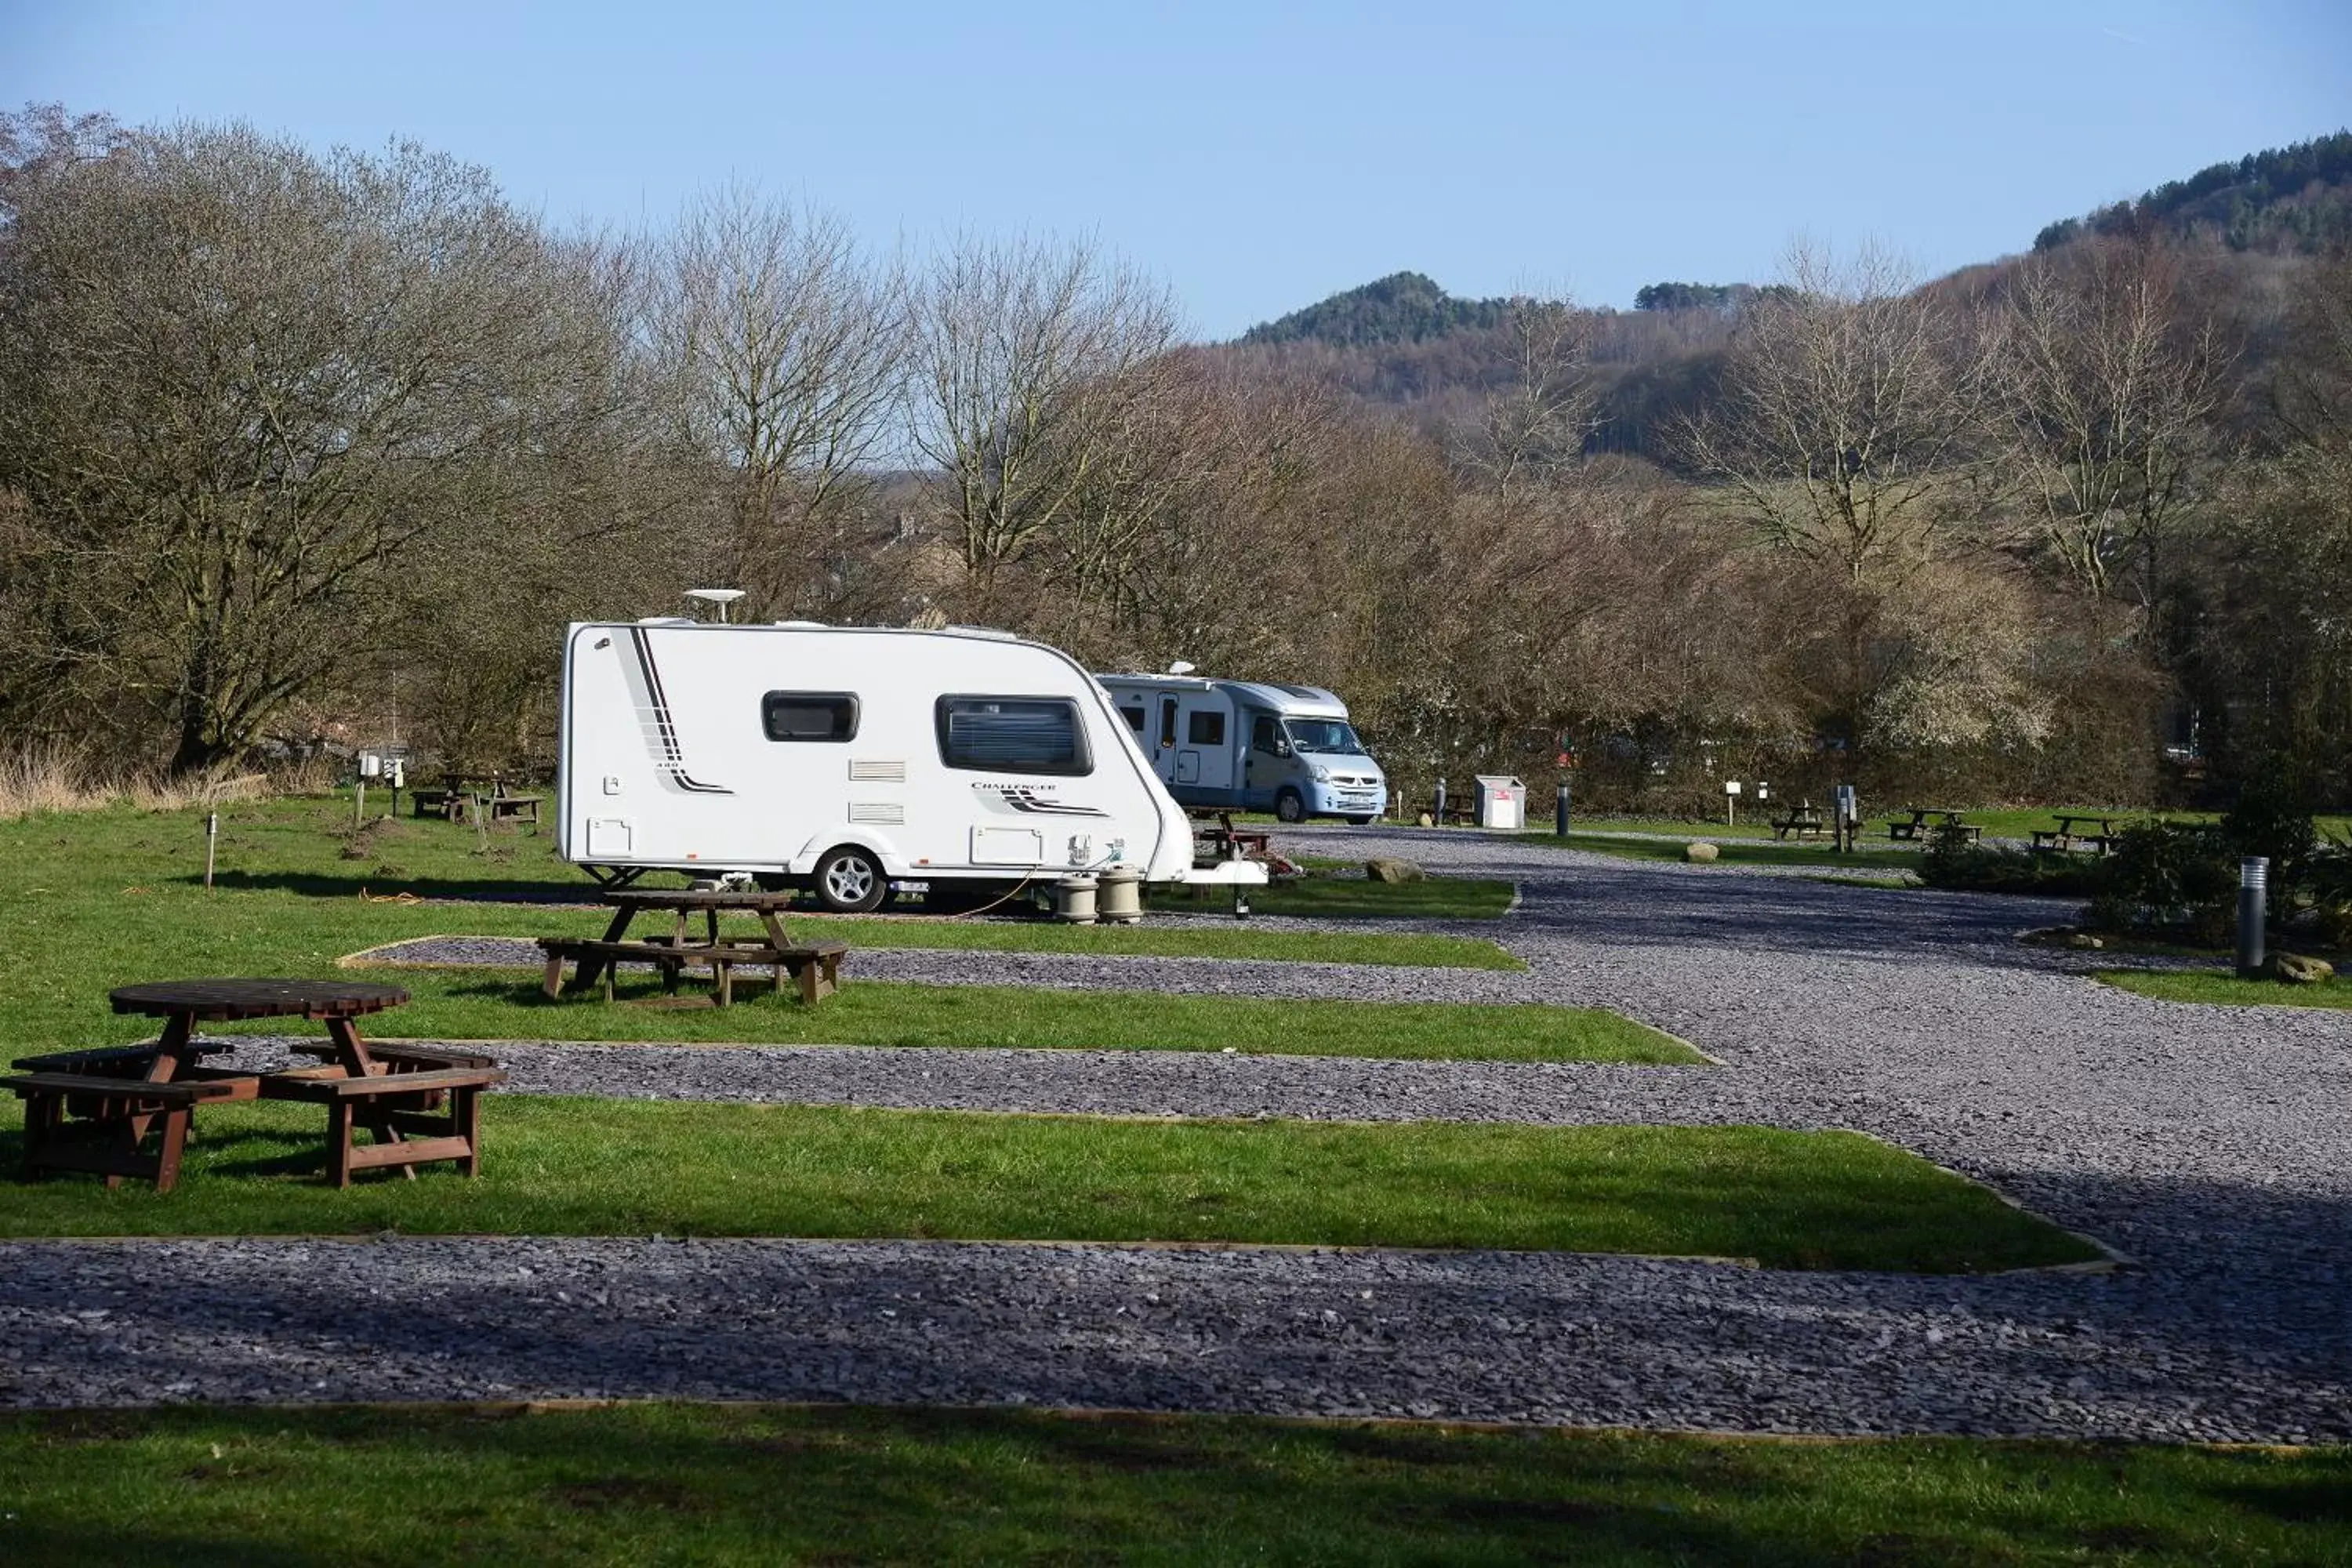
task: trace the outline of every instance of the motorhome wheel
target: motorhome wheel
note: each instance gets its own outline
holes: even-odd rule
[[[1306,803],[1300,793],[1294,788],[1286,787],[1278,793],[1275,805],[1276,816],[1281,822],[1293,824],[1303,822],[1307,816]]]
[[[1369,825],[1375,819],[1370,816],[1350,816],[1344,819],[1349,825],[1360,826]]]
[[[817,865],[813,879],[820,903],[830,911],[846,913],[866,913],[879,908],[888,889],[882,868],[867,851],[853,846],[844,846],[828,852]]]

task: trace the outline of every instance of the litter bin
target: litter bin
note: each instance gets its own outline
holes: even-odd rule
[[[1517,830],[1524,828],[1526,821],[1526,784],[1517,777],[1502,775],[1477,775],[1476,824],[1482,827]]]

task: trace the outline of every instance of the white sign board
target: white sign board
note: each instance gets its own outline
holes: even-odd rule
[[[1742,785],[1738,780],[1725,782],[1725,792],[1727,795],[1736,796],[1742,793]]]

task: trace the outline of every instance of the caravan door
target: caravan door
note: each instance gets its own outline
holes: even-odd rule
[[[1176,752],[1175,784],[1183,787],[1180,799],[1197,800],[1205,805],[1232,805],[1234,787],[1231,703],[1222,693],[1213,690],[1185,694],[1181,702],[1181,733]]]

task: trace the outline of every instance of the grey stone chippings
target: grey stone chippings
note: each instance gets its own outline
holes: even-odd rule
[[[1501,936],[1528,973],[1072,956],[859,952],[853,973],[870,977],[1252,994],[1605,1005],[1694,1042],[1722,1066],[1410,1062],[1168,1052],[496,1045],[520,1091],[1112,1113],[1855,1128],[1959,1171],[2135,1259],[2117,1273],[1942,1277],[1757,1270],[1706,1262],[1521,1254],[641,1238],[16,1242],[0,1248],[0,1404],[642,1395],[924,1401],[1446,1417],[1754,1431],[2011,1433],[2181,1440],[2347,1441],[2352,1426],[2352,1017],[2308,1010],[2174,1006],[2095,984],[2084,972],[2130,960],[2016,946],[2017,930],[2068,919],[2068,903],[1843,889],[1736,868],[1630,863],[1490,835],[1318,828],[1284,834],[1285,845],[1518,880],[1524,901],[1510,921],[1388,927]],[[515,963],[511,943],[473,960]]]

